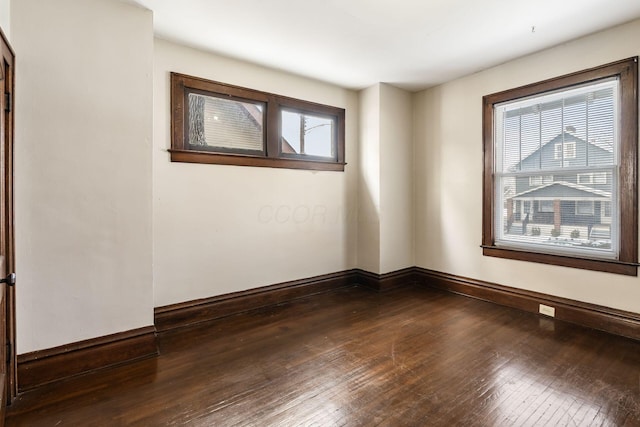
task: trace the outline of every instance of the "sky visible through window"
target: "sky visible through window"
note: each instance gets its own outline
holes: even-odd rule
[[[332,148],[333,128],[334,120],[330,118],[298,113],[298,112],[283,110],[281,124],[283,137],[296,153],[324,157],[333,157]],[[304,144],[304,151],[300,146]]]

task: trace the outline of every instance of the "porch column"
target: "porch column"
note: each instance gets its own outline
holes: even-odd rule
[[[554,229],[560,231],[561,221],[560,203],[560,199],[555,199],[554,202],[553,206],[554,214]]]

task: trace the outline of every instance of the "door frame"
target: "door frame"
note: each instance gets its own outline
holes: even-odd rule
[[[0,96],[1,105],[0,112],[4,134],[4,152],[0,154],[2,161],[0,167],[4,173],[4,188],[1,192],[4,196],[0,201],[5,207],[4,224],[0,225],[1,234],[0,239],[1,244],[0,253],[5,255],[7,274],[15,272],[14,207],[14,139],[15,63],[15,54],[4,33],[0,27],[0,50],[2,62],[1,66],[3,87],[8,97],[4,95]],[[7,330],[6,334],[8,355],[6,379],[6,388],[7,404],[11,404],[17,393],[17,371],[15,286],[6,286],[6,308],[5,317]]]

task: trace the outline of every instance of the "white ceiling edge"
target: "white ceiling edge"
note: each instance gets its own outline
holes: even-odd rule
[[[154,14],[154,30],[157,37],[183,45],[326,82],[345,88],[357,90],[382,82],[410,91],[418,91],[452,80],[640,18],[640,0],[564,0],[560,2],[552,0],[525,1],[521,0],[395,0],[325,0],[321,3],[290,0],[245,0],[241,2],[221,0],[126,0],[152,10]]]

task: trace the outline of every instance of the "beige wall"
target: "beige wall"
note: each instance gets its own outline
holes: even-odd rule
[[[380,142],[380,83],[359,92],[360,112],[359,135],[360,139],[359,150],[360,168],[358,172],[359,178],[358,195],[358,230],[357,261],[358,267],[367,271],[380,274]]]
[[[412,117],[412,97],[410,93],[387,84],[380,84],[380,140],[380,185],[381,189],[380,228],[380,273],[386,273],[409,267],[414,266],[413,229],[413,189],[412,168],[413,146]]]
[[[481,250],[482,194],[482,163],[481,114],[482,96],[492,93],[640,54],[640,20],[561,45],[442,85],[414,95],[414,114],[415,152],[414,164],[416,216],[416,264],[421,267],[626,310],[640,312],[640,282],[638,278],[509,260],[484,257]]]
[[[384,83],[379,83],[360,92],[360,163],[358,197],[358,267],[370,272],[382,274],[413,266],[413,223],[412,158],[413,145],[412,134],[412,98],[410,93]]]
[[[152,16],[150,12],[123,3],[106,0],[19,0],[11,3],[11,41],[17,53],[15,156],[15,198],[18,352],[23,353],[154,324],[151,255],[151,148],[152,126]]]
[[[480,107],[482,95],[639,54],[640,21],[575,41],[412,95],[382,83],[357,93],[339,87],[153,39],[151,13],[122,2],[106,0],[11,1],[11,41],[18,54],[16,117],[16,237],[18,285],[18,353],[22,353],[151,325],[154,307],[358,267],[379,274],[413,265],[636,312],[640,312],[640,284],[637,278],[483,257],[480,249],[482,152]],[[346,169],[345,173],[174,163],[169,162],[169,70],[346,108]],[[10,3],[0,0],[0,14]]]
[[[6,37],[11,41],[10,28],[10,0],[0,0],[0,27],[3,31]]]
[[[155,305],[160,306],[349,269],[355,267],[356,238],[358,98],[355,92],[312,80],[207,53],[155,39],[153,183],[154,287]],[[252,167],[171,163],[167,150],[170,146],[169,97],[169,71],[182,73],[339,107],[346,109],[346,172],[320,172]]]

